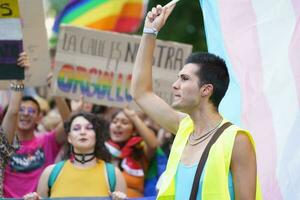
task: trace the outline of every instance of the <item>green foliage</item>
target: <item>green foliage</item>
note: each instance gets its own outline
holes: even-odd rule
[[[207,51],[206,41],[204,29],[202,12],[200,6],[199,0],[180,0],[177,4],[171,15],[163,28],[158,35],[158,39],[175,41],[189,44],[193,45],[193,52],[198,51]],[[148,11],[154,6],[158,4],[165,5],[171,0],[150,0],[148,4]],[[143,26],[142,25],[137,33],[141,34]]]
[[[49,5],[48,15],[53,16],[53,17],[59,14],[59,13],[69,1],[70,0],[47,0],[47,1]]]

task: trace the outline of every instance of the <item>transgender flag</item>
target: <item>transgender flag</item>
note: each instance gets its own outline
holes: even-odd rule
[[[203,11],[208,46],[208,50],[224,58],[228,64],[231,80],[228,93],[222,103],[220,109],[224,116],[250,130],[256,142],[258,162],[258,171],[263,193],[264,199],[271,200],[283,199],[290,200],[300,200],[300,89],[300,0],[199,0]]]

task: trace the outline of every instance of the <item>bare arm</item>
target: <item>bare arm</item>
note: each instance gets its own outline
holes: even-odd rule
[[[152,84],[152,64],[156,38],[154,34],[143,34],[141,40],[136,59],[134,66],[133,73],[131,88],[131,93],[133,97],[136,102],[143,110],[146,114],[167,130],[173,133],[176,133],[180,122],[180,117],[177,112],[173,109],[165,102],[159,97],[153,93]],[[158,31],[161,29],[174,7],[174,5],[168,8],[162,8],[160,5],[152,9],[152,11],[148,12],[147,16],[145,20],[145,28],[155,29]]]
[[[60,144],[64,143],[66,140],[66,135],[64,129],[64,121],[68,120],[69,116],[70,116],[71,112],[68,105],[67,104],[66,100],[64,98],[57,96],[55,96],[54,99],[59,113],[62,119],[62,122],[58,124],[56,128],[55,129],[56,137],[56,141]],[[51,73],[47,76],[48,90],[51,90],[51,83],[53,78],[53,74]]]
[[[127,185],[123,176],[120,170],[118,169],[120,168],[115,167],[116,179],[116,186],[115,191],[117,191],[122,192],[126,194],[127,192],[126,193],[127,187]]]
[[[23,86],[23,89],[17,90],[15,89],[11,89],[11,95],[7,111],[4,117],[2,124],[3,129],[6,135],[7,139],[10,144],[12,144],[14,138],[17,125],[17,122],[19,110],[21,103],[21,102],[23,95],[23,91],[24,87],[22,79],[18,81],[15,81],[11,83],[15,86]],[[29,67],[29,59],[25,52],[22,52],[19,56],[17,63],[20,67],[24,67],[25,69]]]
[[[242,133],[238,133],[236,137],[231,161],[231,168],[233,176],[234,187],[235,195],[235,200],[254,200],[256,195],[256,179],[257,175],[256,166],[256,157],[254,149],[252,144],[247,135]]]
[[[56,105],[61,116],[63,121],[60,123],[58,125],[55,129],[56,137],[57,142],[60,144],[65,143],[67,138],[65,133],[64,126],[64,122],[67,121],[71,113],[71,112],[64,98],[60,97],[55,97],[55,99]]]
[[[133,123],[137,131],[141,137],[142,137],[146,144],[145,149],[145,155],[147,158],[147,160],[151,160],[154,154],[156,149],[159,145],[159,143],[156,137],[154,132],[149,128],[146,125],[139,117],[136,113],[135,111],[125,108],[124,111],[124,112],[130,119]]]
[[[2,125],[3,129],[9,143],[12,144],[13,141],[15,136],[15,133],[17,125],[17,121],[18,117],[19,109],[23,95],[23,92],[21,91],[17,91],[11,90],[11,94],[9,103],[8,108],[3,120]],[[22,85],[22,81],[17,81],[16,84]]]
[[[49,177],[51,173],[51,172],[55,165],[51,165],[46,168],[45,169],[42,173],[40,177],[38,185],[37,190],[38,195],[44,198],[48,197],[49,192],[48,183]]]
[[[61,115],[63,121],[69,120],[68,119],[70,116],[71,112],[69,106],[68,106],[66,101],[65,98],[60,97],[56,96],[57,97],[54,97],[55,102],[60,115]]]

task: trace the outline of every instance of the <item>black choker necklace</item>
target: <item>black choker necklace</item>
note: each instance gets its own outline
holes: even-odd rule
[[[95,158],[95,154],[93,153],[84,154],[78,153],[73,152],[75,160],[81,163],[82,164],[86,163],[93,160]],[[89,158],[87,159],[86,157],[88,156],[93,156]],[[77,157],[77,156],[81,158],[80,159],[78,158]]]

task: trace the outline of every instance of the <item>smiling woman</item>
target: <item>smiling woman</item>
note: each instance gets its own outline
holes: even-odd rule
[[[100,119],[96,115],[84,112],[80,112],[72,116],[69,121],[65,123],[65,129],[67,134],[68,146],[68,150],[65,155],[66,160],[46,168],[43,173],[40,179],[37,191],[37,193],[32,193],[25,196],[25,199],[40,199],[39,194],[43,197],[59,198],[68,197],[105,197],[112,196],[112,199],[125,199],[126,184],[120,170],[109,163],[111,157],[104,144],[105,132],[104,134],[105,124],[104,120]],[[115,184],[111,183],[115,180]],[[88,185],[90,187],[84,187]]]
[[[127,193],[128,197],[134,198],[143,196],[144,188],[145,175],[147,171],[149,163],[153,157],[156,149],[159,145],[154,132],[146,126],[142,120],[139,117],[135,111],[131,110],[124,108],[126,109],[120,110],[113,115],[112,120],[110,124],[110,140],[105,143],[110,152],[113,156],[113,163],[120,168],[125,179],[127,184]]]

